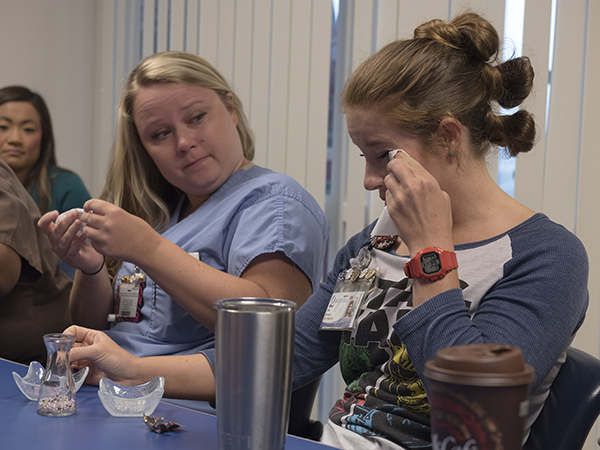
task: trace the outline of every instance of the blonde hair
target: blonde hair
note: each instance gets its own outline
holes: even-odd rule
[[[155,84],[180,83],[211,89],[217,93],[226,106],[233,108],[238,118],[237,129],[246,159],[250,161],[254,158],[254,139],[240,100],[223,76],[209,63],[197,55],[176,51],[168,51],[151,55],[132,70],[127,80],[118,112],[116,135],[111,154],[106,182],[100,197],[143,219],[159,232],[165,230],[182,194],[179,190],[165,179],[143,146],[132,116],[133,104],[137,93],[140,88]],[[113,277],[121,263],[111,260],[108,264],[110,273]]]
[[[439,125],[444,118],[454,118],[469,130],[472,151],[476,156],[483,157],[491,144],[506,148],[512,156],[532,149],[536,135],[534,118],[523,108],[511,115],[498,115],[494,110],[499,105],[508,109],[520,105],[531,92],[534,75],[530,60],[525,57],[514,58],[503,63],[498,63],[499,37],[492,25],[476,13],[464,13],[449,22],[437,19],[423,24],[415,29],[413,38],[390,43],[364,61],[347,81],[341,96],[342,105],[345,111],[352,108],[373,107],[403,127],[425,144],[434,144]]]

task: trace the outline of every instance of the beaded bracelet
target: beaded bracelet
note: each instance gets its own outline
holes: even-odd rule
[[[82,273],[89,276],[92,276],[97,274],[104,268],[105,264],[105,260],[103,257],[103,261],[102,264],[98,270],[92,273],[84,272],[86,271],[81,270]]]

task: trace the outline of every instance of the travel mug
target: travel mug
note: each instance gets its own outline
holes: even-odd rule
[[[216,405],[219,450],[284,450],[289,417],[289,411],[291,396],[296,304],[290,301],[255,298],[221,299],[213,304],[217,312],[215,337]]]
[[[525,419],[528,412],[529,383],[534,380],[534,371],[532,367],[524,363],[522,353],[518,348],[506,345],[492,344],[473,344],[447,348],[439,351],[435,359],[427,362],[423,374],[429,379],[428,396],[431,407],[432,448],[437,449],[520,450],[522,446]]]

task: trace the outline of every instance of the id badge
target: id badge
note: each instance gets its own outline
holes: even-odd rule
[[[336,283],[336,285],[321,323],[320,330],[350,330],[354,328],[355,321],[363,301],[366,297],[369,291],[374,287],[378,273],[378,269],[363,269],[353,268],[341,272]]]
[[[134,273],[136,274],[123,276],[117,289],[117,294],[114,314],[109,314],[107,320],[110,322],[120,322],[124,321],[131,322],[138,322],[140,319],[140,314],[143,303],[143,290],[146,284],[146,278],[145,274],[139,273]]]

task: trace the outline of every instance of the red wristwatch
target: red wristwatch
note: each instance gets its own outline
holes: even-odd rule
[[[458,268],[457,256],[454,252],[443,250],[438,247],[429,247],[422,250],[404,266],[404,271],[407,277],[412,278],[418,277],[430,281],[438,280],[444,277],[446,273],[454,269]]]

